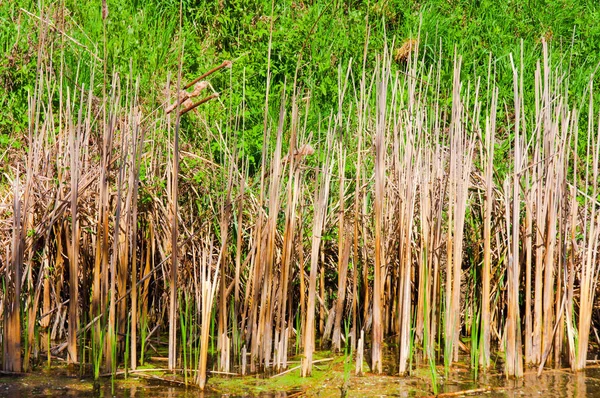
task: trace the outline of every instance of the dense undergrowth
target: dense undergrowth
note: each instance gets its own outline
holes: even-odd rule
[[[212,84],[225,95],[221,102],[205,108],[203,114],[210,126],[217,121],[225,126],[237,124],[238,146],[255,168],[260,161],[271,5],[268,1],[247,2],[243,1],[222,2],[182,1],[182,30],[179,32],[180,2],[143,0],[108,3],[109,12],[105,47],[100,2],[59,1],[43,3],[19,0],[0,3],[0,45],[3,55],[0,65],[0,105],[4,109],[0,118],[0,144],[5,148],[24,144],[23,135],[27,128],[27,96],[32,90],[37,68],[37,46],[39,42],[39,6],[48,11],[45,18],[53,44],[49,55],[55,66],[65,64],[65,87],[78,76],[81,81],[88,81],[93,70],[97,76],[104,70],[139,77],[142,102],[150,109],[161,103],[167,75],[176,73],[178,64],[178,45],[184,40],[183,79],[189,81],[225,59],[233,60],[231,72],[213,79]],[[399,48],[405,40],[416,37],[420,29],[421,49],[427,49],[425,62],[432,65],[440,53],[445,60],[442,70],[442,83],[448,91],[452,80],[452,59],[455,49],[463,58],[462,74],[467,78],[485,74],[492,56],[500,102],[510,100],[512,93],[512,75],[508,53],[518,54],[523,43],[526,95],[533,95],[531,85],[535,63],[539,58],[542,36],[552,45],[553,65],[560,65],[568,82],[568,93],[578,99],[585,90],[589,76],[597,67],[597,54],[600,49],[600,29],[595,22],[600,18],[600,12],[594,1],[555,1],[528,3],[517,1],[427,1],[395,1],[319,1],[275,2],[271,65],[273,92],[279,92],[286,79],[290,82],[298,72],[298,85],[311,91],[311,101],[321,112],[310,117],[309,123],[312,128],[337,105],[338,67],[345,68],[350,58],[359,65],[363,57],[364,43],[368,32],[370,45],[365,65],[371,69],[385,42]],[[182,129],[184,140],[202,148],[205,136],[196,132],[194,121],[185,120]],[[232,110],[238,109],[243,102],[245,106],[243,114],[236,115]],[[277,106],[272,106],[270,116],[276,120]],[[100,80],[96,81],[95,93],[101,93]],[[218,147],[203,149],[218,152]],[[107,64],[102,63],[106,50]]]
[[[168,366],[204,388],[207,370],[241,373],[287,369],[289,353],[302,353],[302,375],[310,375],[316,343],[353,356],[355,373],[363,373],[363,358],[373,373],[381,373],[384,340],[398,352],[398,373],[411,373],[418,354],[429,364],[433,392],[438,387],[437,363],[449,368],[462,352],[470,354],[473,369],[490,368],[492,354],[501,356],[506,375],[521,377],[524,366],[567,363],[575,370],[583,369],[599,321],[594,302],[599,269],[598,88],[594,75],[600,61],[600,11],[594,2],[550,2],[535,7],[526,2],[350,2],[172,2],[159,0],[115,2],[0,2],[0,47],[6,56],[0,60],[0,135],[2,219],[1,239],[3,363],[5,370],[33,369],[49,353],[92,367],[95,376],[142,364],[149,348],[168,339]],[[220,64],[196,85],[189,83]]]

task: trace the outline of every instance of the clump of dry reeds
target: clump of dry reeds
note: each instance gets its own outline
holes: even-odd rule
[[[373,70],[366,69],[367,47],[360,74],[352,63],[339,71],[339,106],[311,133],[307,115],[314,111],[299,86],[281,92],[278,120],[269,120],[270,73],[267,81],[261,166],[254,176],[235,148],[236,139],[218,127],[201,131],[223,146],[222,157],[179,150],[179,121],[195,103],[184,105],[208,86],[203,77],[177,91],[174,105],[149,117],[139,100],[139,84],[112,75],[103,98],[94,97],[92,81],[59,91],[57,77],[42,67],[30,103],[31,131],[1,196],[6,216],[0,232],[3,279],[2,304],[3,369],[11,372],[30,368],[36,356],[64,355],[73,364],[88,358],[113,374],[128,353],[132,370],[144,357],[144,346],[169,331],[169,368],[175,370],[190,362],[197,368],[196,383],[204,389],[208,370],[237,373],[286,370],[295,343],[302,356],[301,373],[310,376],[317,342],[356,351],[360,373],[365,346],[371,348],[371,371],[382,373],[384,340],[395,338],[399,345],[398,371],[409,373],[417,351],[431,362],[457,362],[460,350],[469,350],[485,369],[490,366],[494,348],[505,350],[505,374],[520,377],[528,364],[543,368],[548,361],[560,362],[564,351],[573,370],[585,368],[599,269],[600,213],[598,209],[600,143],[592,82],[589,90],[588,125],[581,131],[579,110],[570,107],[564,87],[555,84],[546,43],[535,73],[535,103],[525,103],[523,62],[512,62],[513,79],[512,122],[503,127],[511,130],[511,148],[499,165],[494,145],[499,141],[498,88],[491,83],[464,81],[459,54],[454,56],[452,89],[446,93],[441,82],[442,58],[431,68],[419,61],[417,40],[403,72],[396,70],[390,53],[382,54]],[[176,337],[183,312],[177,310],[178,297],[186,297],[194,308],[189,343],[198,357],[189,362]],[[189,160],[189,173],[203,171],[201,185],[178,167]],[[586,132],[586,159],[578,158],[581,133]],[[471,337],[471,346],[462,344],[462,337]],[[125,335],[130,336],[130,350],[125,349]],[[208,354],[214,341],[217,354]]]

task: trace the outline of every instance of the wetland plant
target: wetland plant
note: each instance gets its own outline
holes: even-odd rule
[[[212,362],[224,373],[246,372],[286,371],[292,352],[301,353],[301,375],[311,376],[317,341],[345,354],[343,395],[347,385],[352,354],[361,374],[364,348],[371,348],[370,371],[382,374],[385,341],[395,339],[399,346],[398,374],[410,374],[417,353],[426,359],[434,394],[438,387],[437,363],[443,363],[446,371],[466,352],[476,373],[492,367],[491,356],[503,349],[505,375],[521,377],[526,367],[566,361],[575,372],[586,368],[600,266],[599,122],[593,75],[582,98],[573,99],[563,78],[570,72],[553,68],[548,44],[542,39],[540,59],[529,72],[523,55],[508,58],[513,85],[509,96],[496,85],[497,70],[491,57],[484,77],[464,75],[458,51],[450,58],[415,38],[399,61],[388,48],[373,58],[366,37],[362,62],[349,61],[338,69],[337,110],[316,109],[311,100],[318,89],[278,79],[276,65],[271,65],[272,37],[269,42],[265,81],[263,123],[253,132],[262,137],[259,162],[249,161],[243,142],[246,105],[243,85],[230,84],[228,95],[244,98],[237,109],[231,104],[226,121],[215,121],[212,105],[226,107],[214,92],[194,104],[194,97],[211,87],[207,77],[234,65],[228,61],[186,84],[185,48],[180,45],[176,83],[167,80],[162,105],[153,107],[140,94],[139,79],[104,68],[100,90],[93,73],[66,77],[66,65],[51,63],[51,37],[43,36],[39,51],[40,64],[28,104],[30,122],[26,149],[15,150],[0,197],[6,217],[0,231],[2,264],[1,323],[3,371],[30,370],[40,344],[48,358],[60,352],[69,363],[91,362],[94,377],[147,364],[150,346],[167,336],[168,370],[182,368],[186,385],[194,368],[194,383],[204,390]],[[194,148],[191,130],[211,145]]]

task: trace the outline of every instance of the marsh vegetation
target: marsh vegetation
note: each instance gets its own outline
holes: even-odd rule
[[[255,24],[264,22],[265,64],[252,64],[223,50],[210,66],[189,58],[189,9],[177,8],[178,24],[171,25],[157,13],[155,29],[169,32],[168,68],[151,81],[139,59],[129,58],[124,69],[109,3],[94,10],[98,23],[89,30],[101,40],[88,43],[73,34],[84,32],[66,3],[41,4],[37,10],[5,6],[4,13],[36,34],[27,65],[33,68],[26,86],[3,79],[11,112],[23,109],[3,131],[0,245],[2,370],[6,373],[32,372],[62,360],[94,378],[133,374],[152,357],[181,383],[206,389],[208,374],[227,376],[297,374],[309,378],[319,363],[342,358],[343,374],[413,376],[424,370],[433,394],[467,357],[473,376],[501,369],[506,377],[521,379],[533,370],[539,375],[551,367],[583,371],[598,348],[597,280],[600,267],[600,111],[595,76],[589,60],[577,64],[575,34],[566,51],[547,34],[533,43],[518,39],[512,51],[465,62],[461,48],[426,34],[423,19],[410,36],[386,35],[386,22],[371,21],[369,11],[361,21],[362,40],[355,55],[330,61],[330,71],[314,74],[311,47],[321,18],[356,18],[350,6],[334,3],[296,13],[313,21],[290,70],[286,70],[277,34],[274,4]],[[20,41],[27,33],[18,28],[14,52],[24,62]],[[130,17],[130,27],[149,22],[143,11]],[[384,364],[384,352],[393,352],[394,365]],[[15,37],[1,36],[12,45]],[[8,68],[4,76],[18,76]]]

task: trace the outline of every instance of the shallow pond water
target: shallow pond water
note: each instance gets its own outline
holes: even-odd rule
[[[317,378],[305,384],[294,387],[286,387],[287,391],[275,391],[265,392],[253,390],[252,376],[241,379],[213,379],[214,383],[220,391],[201,392],[195,388],[145,377],[131,376],[127,379],[116,379],[113,384],[108,378],[97,384],[88,378],[82,378],[62,373],[37,373],[20,376],[0,376],[0,397],[132,397],[159,397],[250,398],[340,397],[341,380],[345,377],[333,368],[325,371]],[[468,368],[454,367],[450,372],[447,379],[439,380],[438,395],[445,396],[524,397],[600,397],[600,367],[592,367],[583,372],[574,374],[568,370],[556,370],[548,369],[539,379],[533,370],[527,371],[521,380],[507,379],[500,373],[481,374],[475,382]],[[347,381],[347,397],[420,397],[433,396],[431,384],[424,371],[420,375],[402,378],[394,376],[381,376],[369,374],[362,377],[350,376]],[[240,383],[246,383],[247,389],[240,392]],[[273,390],[284,389],[281,385],[272,385]],[[232,383],[232,389],[228,393],[227,386]]]
[[[291,394],[283,393],[262,393],[255,395],[236,395],[219,393],[212,391],[200,392],[197,388],[164,382],[131,377],[126,380],[117,380],[113,383],[109,380],[105,380],[99,383],[94,383],[91,379],[71,377],[62,375],[55,376],[35,374],[37,375],[0,377],[0,397],[14,397],[18,398],[41,397],[137,397],[167,397],[233,398],[237,397],[244,398],[248,397],[273,398],[286,398]]]

